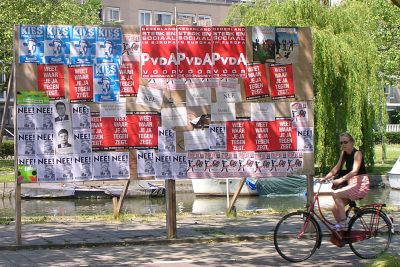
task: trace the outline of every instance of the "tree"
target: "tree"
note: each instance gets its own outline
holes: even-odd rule
[[[396,15],[396,24],[400,16],[399,9],[385,0],[345,1],[339,6],[331,7],[321,4],[319,0],[290,0],[281,2],[268,0],[256,0],[253,4],[241,5],[236,5],[232,7],[226,21],[227,24],[238,24],[248,26],[267,25],[311,27],[313,35],[313,49],[314,57],[313,74],[315,97],[315,155],[316,163],[321,167],[326,168],[334,163],[339,153],[338,136],[341,132],[348,131],[355,137],[356,145],[362,149],[367,164],[374,165],[374,159],[373,126],[386,118],[381,118],[381,101],[384,96],[380,81],[387,79],[398,65],[386,64],[386,60],[392,56],[390,49],[399,44],[395,42],[385,50],[387,54],[382,54],[383,44],[389,45],[395,38],[390,39],[387,29],[392,29],[391,34],[400,36],[396,31],[395,24],[389,20]]]
[[[96,25],[100,23],[99,15],[99,11],[101,7],[101,0],[88,0],[81,4],[74,0],[0,0],[0,52],[0,72],[9,73],[13,54],[13,29],[14,25],[21,24],[44,25],[48,24],[57,25],[88,25],[86,24]]]

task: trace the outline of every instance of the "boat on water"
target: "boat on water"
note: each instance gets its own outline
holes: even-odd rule
[[[392,168],[388,173],[388,178],[390,186],[393,189],[400,189],[400,156],[395,163]]]
[[[206,196],[227,196],[227,190],[228,188],[229,195],[233,195],[237,190],[239,186],[241,179],[193,179],[192,182],[193,192],[195,195]],[[239,196],[253,196],[258,195],[255,185],[257,181],[250,178],[246,178],[246,181],[241,190]]]

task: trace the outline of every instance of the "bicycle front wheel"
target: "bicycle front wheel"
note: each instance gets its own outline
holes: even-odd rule
[[[370,259],[375,258],[388,249],[391,241],[392,233],[392,225],[389,218],[385,214],[373,209],[363,210],[352,218],[349,224],[349,246],[354,253],[361,258],[366,259]]]
[[[321,238],[321,231],[317,222],[309,213],[299,211],[285,215],[278,223],[274,231],[274,243],[276,251],[285,259],[291,262],[299,262],[308,259],[316,250],[319,247]]]

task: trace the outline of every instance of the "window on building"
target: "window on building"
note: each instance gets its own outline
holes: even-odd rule
[[[105,7],[104,11],[105,11],[104,17],[105,15],[104,21],[120,21],[120,8],[116,7]]]
[[[156,21],[155,24],[158,25],[163,25],[172,24],[172,13],[166,12],[155,12],[155,17]]]
[[[139,25],[151,25],[152,21],[151,20],[151,11],[140,10],[139,13]]]
[[[200,26],[212,26],[212,21],[211,16],[205,15],[199,15],[197,21],[197,25]]]
[[[384,88],[384,93],[387,97],[387,99],[395,99],[395,87],[388,85],[387,84]]]
[[[177,20],[176,24],[179,25],[194,25],[196,21],[195,16],[194,14],[182,13],[178,13],[177,16]]]

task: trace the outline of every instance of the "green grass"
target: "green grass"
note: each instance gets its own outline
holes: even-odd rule
[[[13,172],[14,170],[14,160],[6,160],[0,159],[0,172]]]
[[[385,253],[374,260],[365,266],[369,267],[400,267],[400,257],[399,255],[395,255]]]
[[[368,173],[373,175],[380,174],[386,174],[389,172],[400,155],[400,144],[387,144],[386,147],[386,157],[383,163],[382,162],[382,146],[380,145],[376,145],[375,148],[375,166],[371,168],[372,167],[368,168]]]

